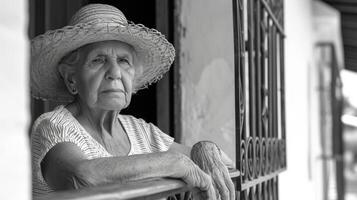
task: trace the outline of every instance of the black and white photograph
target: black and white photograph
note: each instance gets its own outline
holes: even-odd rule
[[[0,13],[0,88],[3,92],[0,101],[0,153],[0,199],[9,200],[251,200],[357,200],[357,0],[12,0],[1,2]]]

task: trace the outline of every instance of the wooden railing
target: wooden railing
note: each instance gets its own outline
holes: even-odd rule
[[[99,186],[87,188],[76,190],[59,192],[55,192],[37,199],[40,200],[102,200],[141,199],[145,199],[147,200],[164,198],[178,196],[176,195],[181,194],[181,199],[189,199],[188,192],[192,192],[195,188],[188,185],[182,181],[177,179],[160,178],[158,179],[153,179],[137,182],[122,184],[115,183]],[[240,176],[239,171],[235,170],[230,170],[230,175],[232,179],[234,179]]]

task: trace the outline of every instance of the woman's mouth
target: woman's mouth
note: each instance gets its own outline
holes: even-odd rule
[[[108,90],[103,90],[102,93],[126,93],[121,89],[106,89]]]

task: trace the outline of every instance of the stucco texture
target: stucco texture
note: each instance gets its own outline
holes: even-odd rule
[[[235,157],[235,135],[234,88],[234,53],[233,36],[232,3],[230,0],[222,0],[218,2],[213,0],[197,0],[193,1],[181,1],[179,17],[180,25],[180,48],[179,52],[182,94],[182,133],[181,142],[188,145],[192,145],[198,141],[205,140],[210,140],[216,142],[233,160]]]

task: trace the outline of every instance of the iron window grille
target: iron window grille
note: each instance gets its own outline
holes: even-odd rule
[[[286,153],[284,85],[284,35],[283,0],[233,0],[234,53],[235,67],[236,137],[236,153],[237,169],[241,171],[241,176],[236,179],[239,199],[278,199],[278,174],[286,169]]]

